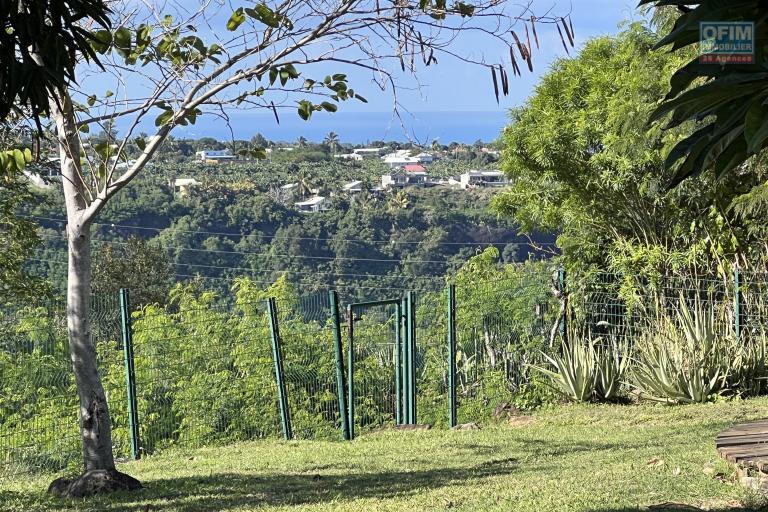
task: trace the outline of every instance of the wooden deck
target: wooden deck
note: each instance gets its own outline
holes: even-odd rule
[[[737,425],[720,433],[717,437],[715,443],[717,449],[721,456],[732,463],[768,472],[768,419]]]

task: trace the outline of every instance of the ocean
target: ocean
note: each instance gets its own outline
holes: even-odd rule
[[[302,121],[294,111],[284,111],[280,113],[280,124],[276,123],[274,115],[270,112],[229,112],[229,125],[221,117],[210,115],[199,116],[196,125],[174,128],[173,135],[178,138],[192,138],[211,137],[221,140],[236,139],[247,140],[258,133],[273,141],[294,141],[300,136],[312,141],[320,141],[331,131],[337,133],[342,143],[364,144],[373,140],[402,141],[412,140],[426,145],[435,140],[446,145],[451,142],[472,143],[478,140],[489,142],[497,139],[508,120],[507,112],[497,111],[461,112],[422,112],[402,113],[402,122],[390,112],[347,112],[341,111],[334,113],[318,112],[308,121]],[[151,135],[154,125],[150,122],[139,127]]]

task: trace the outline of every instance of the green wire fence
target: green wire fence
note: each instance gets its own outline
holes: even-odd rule
[[[726,327],[742,338],[763,334],[768,324],[768,274],[739,272],[716,278],[680,276],[650,281],[603,273],[569,279],[556,269],[536,270],[512,268],[490,278],[458,274],[447,287],[422,287],[416,293],[401,289],[376,290],[375,296],[359,290],[339,295],[335,290],[303,294],[280,282],[266,291],[241,281],[226,303],[214,295],[177,287],[168,305],[132,308],[127,290],[114,297],[93,297],[92,330],[113,424],[114,453],[118,460],[137,458],[169,448],[218,445],[267,437],[290,439],[350,439],[375,429],[418,423],[446,429],[460,423],[486,421],[532,379],[530,365],[542,363],[542,353],[559,349],[560,339],[576,331],[603,338],[622,337],[631,340],[654,315],[677,308],[681,301],[704,301],[716,306]],[[64,303],[52,301],[35,305],[0,308],[0,478],[24,472],[48,472],[78,467],[81,455],[76,392],[69,356]]]

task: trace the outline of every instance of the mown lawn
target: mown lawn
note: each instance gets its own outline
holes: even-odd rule
[[[754,503],[740,486],[731,484],[733,469],[717,457],[712,441],[718,431],[734,423],[768,416],[768,398],[692,406],[564,406],[534,414],[533,423],[513,425],[503,424],[466,431],[387,431],[367,434],[350,443],[261,441],[231,446],[161,454],[121,466],[122,470],[140,479],[147,487],[140,492],[102,497],[85,501],[66,501],[48,497],[44,492],[51,475],[0,482],[0,510],[145,511],[346,510],[351,511],[456,510],[603,511],[626,510],[667,502],[685,503],[710,509],[738,509],[743,501]],[[716,477],[712,473],[724,473],[726,482]]]

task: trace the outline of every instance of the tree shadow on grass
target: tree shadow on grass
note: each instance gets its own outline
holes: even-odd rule
[[[296,506],[370,498],[379,499],[401,498],[454,483],[513,473],[519,466],[518,460],[513,458],[499,458],[471,467],[449,468],[409,471],[386,471],[365,473],[325,474],[260,474],[223,473],[204,476],[152,480],[143,482],[145,489],[131,493],[116,493],[83,501],[60,500],[52,498],[45,499],[46,510],[76,509],[127,511],[149,511],[177,510],[181,512],[193,512],[234,509],[239,507],[276,506]],[[11,492],[5,492],[4,498],[22,507],[32,498]],[[34,503],[41,504],[39,495]]]

